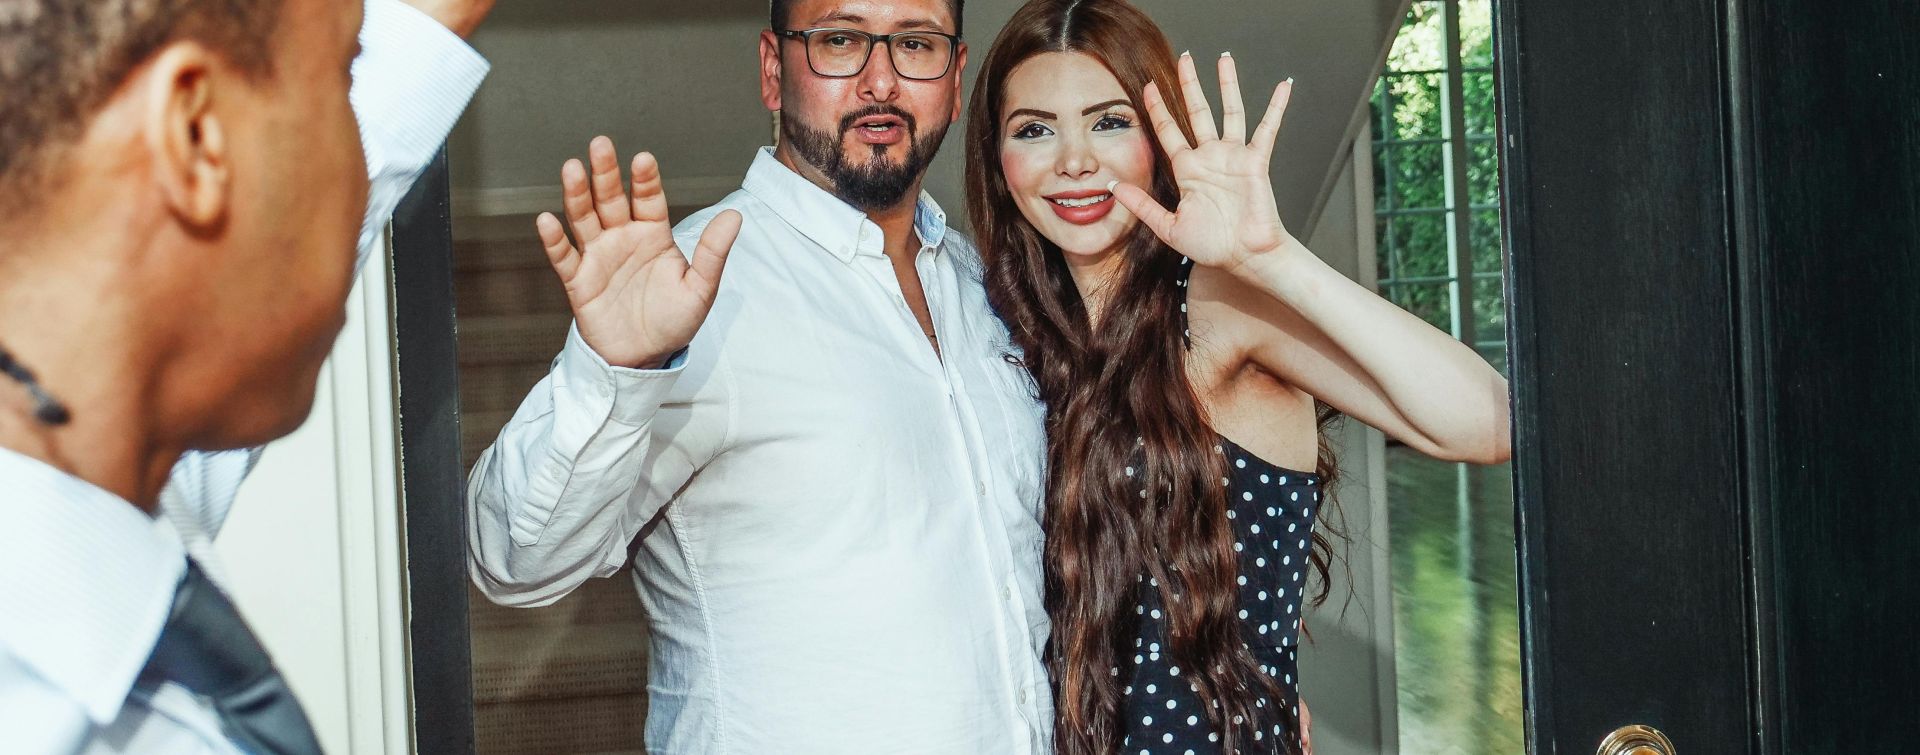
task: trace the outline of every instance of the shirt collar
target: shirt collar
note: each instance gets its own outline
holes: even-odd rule
[[[761,147],[741,187],[768,207],[788,225],[845,262],[860,254],[884,256],[884,237],[879,228],[861,211],[796,173],[774,157],[773,147]],[[917,199],[914,223],[916,232],[924,246],[940,250],[947,235],[946,214],[924,189]]]
[[[7,491],[0,529],[0,647],[44,680],[76,701],[96,724],[107,725],[116,718],[161,634],[186,563],[183,546],[171,527],[114,495],[31,458],[0,447],[0,490]]]

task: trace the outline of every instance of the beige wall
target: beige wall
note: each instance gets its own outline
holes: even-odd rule
[[[755,148],[770,142],[773,129],[757,93],[757,34],[766,24],[764,0],[669,1],[550,0],[539,3],[504,3],[473,41],[495,67],[451,141],[455,185],[464,201],[486,195],[520,213],[552,203],[559,164],[583,152],[590,137],[605,132],[626,152],[645,148],[659,155],[677,203],[710,203],[740,178]],[[1400,0],[1208,0],[1140,0],[1136,3],[1160,21],[1174,46],[1208,57],[1231,50],[1241,66],[1250,106],[1263,108],[1272,85],[1289,75],[1297,79],[1295,98],[1278,146],[1273,175],[1283,217],[1295,231],[1305,233],[1328,195],[1355,125],[1355,107],[1364,100],[1405,3]],[[956,128],[929,175],[927,187],[956,221],[962,217],[960,127]],[[1014,0],[974,0],[966,5],[966,36],[984,52],[998,29],[1020,4]]]

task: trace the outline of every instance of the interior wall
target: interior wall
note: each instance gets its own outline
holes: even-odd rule
[[[1332,587],[1323,606],[1307,609],[1305,621],[1312,634],[1300,652],[1302,695],[1312,707],[1315,752],[1325,755],[1399,752],[1394,631],[1383,434],[1352,419],[1337,424],[1332,440],[1341,473],[1332,494],[1335,505],[1322,511],[1348,540],[1334,547],[1345,550],[1332,570]],[[1348,157],[1337,174],[1321,221],[1306,244],[1334,269],[1372,289],[1377,278],[1374,252],[1369,150],[1364,146],[1346,151]]]
[[[322,373],[312,414],[297,432],[270,445],[244,486],[216,543],[222,581],[303,704],[326,752],[405,753],[412,747],[403,563],[401,557],[402,522],[396,477],[393,362],[387,254],[384,250],[370,258],[347,304],[348,320]]]

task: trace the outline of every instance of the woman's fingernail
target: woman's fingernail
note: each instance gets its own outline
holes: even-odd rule
[[[1107,183],[1106,188],[1107,192],[1111,194],[1117,186],[1118,182],[1117,180],[1111,180]]]
[[[1223,51],[1221,55],[1222,58],[1231,58],[1232,56],[1231,51]]]
[[[1190,51],[1183,51],[1180,57],[1187,58],[1191,57]]]

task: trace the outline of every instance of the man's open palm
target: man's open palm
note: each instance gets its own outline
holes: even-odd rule
[[[577,158],[562,166],[563,207],[579,246],[570,241],[555,215],[545,212],[535,221],[549,260],[563,281],[582,339],[611,365],[635,368],[656,367],[690,342],[712,307],[726,258],[742,224],[740,213],[730,210],[717,214],[705,228],[690,264],[675,243],[658,165],[652,154],[638,153],[631,162],[632,194],[624,189],[613,141],[601,135],[590,144],[591,177]]]

